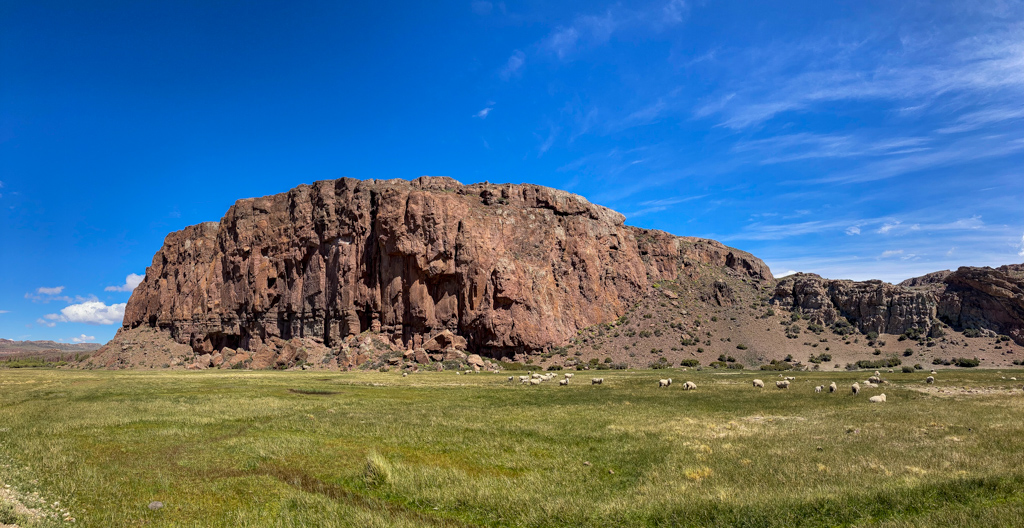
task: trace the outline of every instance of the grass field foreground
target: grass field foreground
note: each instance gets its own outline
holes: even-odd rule
[[[20,519],[23,526],[704,526],[1009,526],[1024,518],[1024,400],[1020,371],[939,371],[936,386],[924,385],[925,373],[883,374],[891,383],[850,396],[849,385],[870,375],[864,372],[798,373],[790,390],[777,390],[772,375],[750,372],[604,371],[605,384],[592,387],[587,372],[578,373],[567,388],[550,381],[536,388],[506,382],[507,374],[424,374],[273,372],[121,372],[18,369],[0,371],[0,487],[41,509],[36,519]],[[834,381],[841,387],[838,394],[816,394],[812,387]],[[884,391],[887,403],[870,404],[867,397]],[[658,378],[674,377],[673,386],[659,390]],[[686,379],[697,383],[696,391],[680,390]],[[765,379],[766,389],[750,386],[753,378]],[[164,508],[149,510],[151,501],[162,501]]]

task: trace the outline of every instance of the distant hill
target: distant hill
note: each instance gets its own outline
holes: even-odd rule
[[[55,359],[68,356],[72,357],[82,354],[88,354],[104,346],[98,343],[86,343],[76,344],[60,343],[48,340],[34,341],[16,341],[0,338],[0,359],[28,357],[41,357],[47,359]]]

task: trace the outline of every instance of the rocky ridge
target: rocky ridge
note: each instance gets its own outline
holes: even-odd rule
[[[450,178],[424,177],[414,180],[334,180],[299,186],[283,194],[237,201],[220,221],[196,225],[168,235],[127,306],[124,324],[114,340],[93,357],[91,365],[112,368],[370,368],[496,368],[499,359],[571,366],[601,358],[630,366],[648,366],[650,353],[672,360],[737,355],[750,365],[798,352],[825,339],[793,340],[802,332],[789,322],[802,319],[813,334],[831,326],[841,341],[822,348],[851,358],[866,351],[851,333],[909,335],[932,347],[931,338],[969,329],[994,338],[1003,333],[1021,345],[1024,340],[1024,265],[936,272],[895,285],[876,281],[829,280],[812,274],[798,274],[776,281],[762,260],[714,241],[627,226],[620,214],[563,191],[533,185],[489,184],[463,185]],[[967,342],[942,338],[935,352],[968,346]],[[775,307],[783,311],[778,326],[763,326]],[[881,339],[868,341],[875,353],[892,353]]]
[[[238,201],[220,221],[200,224],[169,235],[127,305],[123,328],[96,360],[120,363],[115,357],[130,350],[136,334],[149,329],[179,345],[186,345],[203,364],[225,351],[247,351],[254,366],[257,357],[272,356],[275,366],[293,366],[297,359],[279,360],[293,340],[311,340],[338,357],[367,331],[393,351],[430,352],[432,348],[508,359],[542,352],[569,340],[581,329],[616,318],[649,294],[653,282],[683,278],[702,265],[722,268],[753,282],[772,282],[768,267],[754,256],[715,242],[625,226],[623,215],[566,192],[534,185],[488,184],[463,185],[448,177],[423,177],[413,181],[343,179],[304,185],[282,194]]]

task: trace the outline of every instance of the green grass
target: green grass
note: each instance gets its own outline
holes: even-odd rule
[[[927,372],[886,374],[893,383],[852,398],[844,390],[865,372],[800,373],[789,391],[774,389],[776,374],[765,372],[602,371],[604,386],[590,386],[588,373],[578,373],[568,388],[551,382],[535,387],[508,384],[507,375],[436,373],[429,374],[288,372],[98,372],[0,369],[0,480],[22,494],[38,493],[48,504],[58,500],[84,526],[1009,526],[1024,518],[1024,393],[1009,371],[940,371],[937,389],[1002,388],[989,394],[954,395],[918,393]],[[814,394],[813,387],[833,380],[844,389],[840,394]],[[886,404],[868,404],[866,396],[886,392]],[[657,389],[657,378],[674,377],[671,388]],[[759,391],[749,385],[757,376],[770,387]],[[699,385],[695,392],[678,389],[688,379]],[[154,512],[145,507],[156,499],[166,506]]]

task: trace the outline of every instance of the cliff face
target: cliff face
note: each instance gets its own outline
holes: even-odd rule
[[[857,282],[845,280],[830,280],[809,274],[798,274],[781,280],[776,287],[772,303],[788,308],[798,308],[808,318],[829,326],[843,316],[864,332],[900,334],[915,326],[925,331],[941,321],[958,329],[973,328],[1010,336],[1017,344],[1024,344],[1024,264],[996,268],[962,267],[953,272],[936,272],[895,285],[876,281]]]
[[[565,342],[581,328],[615,319],[646,294],[652,282],[694,273],[702,265],[723,267],[752,281],[772,281],[771,273],[761,260],[713,241],[681,237],[624,226],[624,216],[563,191],[532,185],[463,185],[449,178],[423,177],[413,181],[340,179],[300,186],[284,194],[237,201],[219,223],[203,223],[169,235],[127,304],[123,331],[144,326],[160,330],[200,354],[229,349],[257,350],[266,343],[308,337],[336,349],[346,337],[371,329],[402,348],[419,348],[445,330],[465,339],[467,349],[495,357],[542,350]]]

